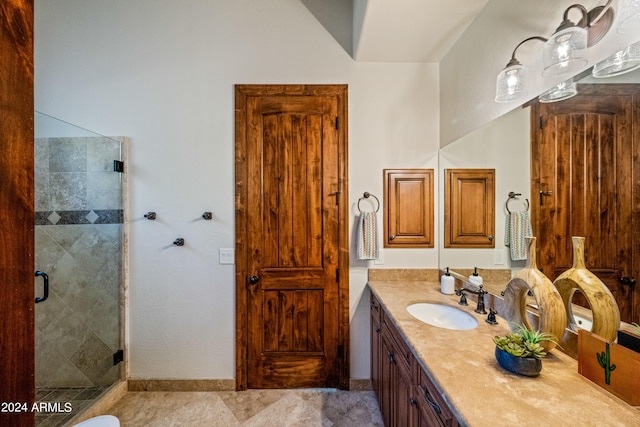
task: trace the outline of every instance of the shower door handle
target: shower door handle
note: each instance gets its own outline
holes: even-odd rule
[[[43,297],[36,297],[35,299],[35,303],[39,303],[44,301],[48,298],[49,290],[49,282],[48,275],[45,273],[41,271],[36,271],[34,276],[40,276],[43,278],[44,284],[44,290]]]

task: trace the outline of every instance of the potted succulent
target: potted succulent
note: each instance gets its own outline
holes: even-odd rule
[[[555,337],[551,333],[529,329],[521,325],[514,328],[515,332],[506,335],[501,337],[495,336],[493,340],[496,345],[495,354],[497,360],[501,367],[509,371],[520,375],[529,376],[538,376],[542,368],[542,363],[541,359],[547,355],[540,343],[546,341],[550,341],[554,342]]]
[[[619,344],[636,352],[640,352],[640,326],[636,323],[632,323],[634,329],[633,333],[620,330],[618,332],[618,344]]]

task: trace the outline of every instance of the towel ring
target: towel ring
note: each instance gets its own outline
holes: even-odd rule
[[[509,215],[511,212],[508,206],[509,202],[514,199],[519,200],[517,197],[522,195],[519,193],[509,192],[507,202],[506,200],[505,207]],[[527,198],[524,203],[525,207],[524,212],[528,211],[530,206]]]
[[[362,213],[362,211],[360,208],[360,202],[364,199],[371,197],[372,197],[376,200],[377,204],[377,206],[375,210],[376,214],[379,211],[380,203],[378,198],[374,195],[368,192],[364,192],[363,195],[358,201],[357,207],[359,212]]]

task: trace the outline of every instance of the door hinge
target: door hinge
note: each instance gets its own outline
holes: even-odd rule
[[[543,116],[541,116],[543,115],[539,116],[539,129],[543,130]]]
[[[114,160],[113,166],[113,170],[116,172],[124,173],[124,161]]]
[[[124,353],[123,349],[118,349],[113,355],[113,365],[116,365],[124,360]]]
[[[339,129],[339,117],[336,117],[335,120],[335,129]]]
[[[340,269],[338,268],[336,268],[336,282],[339,282],[340,280]]]

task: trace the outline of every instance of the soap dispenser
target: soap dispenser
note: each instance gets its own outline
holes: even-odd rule
[[[445,274],[441,276],[441,293],[449,295],[454,294],[455,286],[455,282],[454,278],[450,275],[449,268],[447,266]]]
[[[480,286],[483,284],[483,278],[479,275],[477,271],[477,267],[474,267],[474,271],[472,275],[470,276],[469,277],[469,282],[475,285]]]

